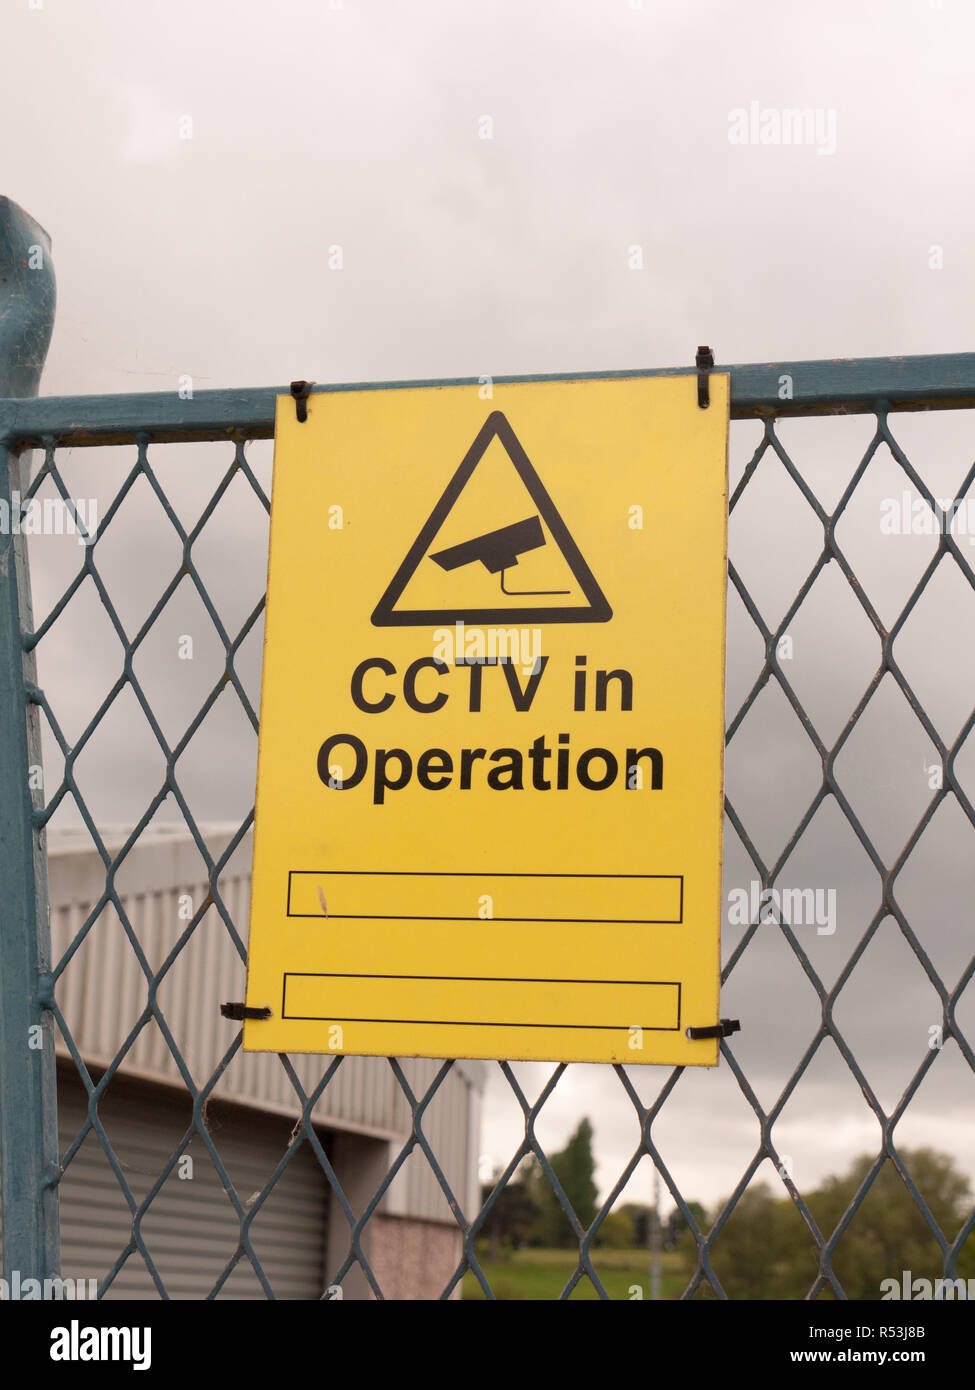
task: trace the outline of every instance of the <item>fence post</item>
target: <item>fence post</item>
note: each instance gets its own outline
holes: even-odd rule
[[[27,474],[0,424],[0,653],[0,1208],[2,1215],[3,1272],[10,1292],[27,1278],[43,1280],[59,1274],[58,1161],[55,1055],[51,1014],[44,1011],[42,986],[51,971],[45,835],[36,829],[29,768],[41,765],[38,708],[28,701],[28,687],[35,684],[34,654],[25,653],[21,634],[32,622],[26,540],[13,525],[12,493],[22,493]],[[7,198],[0,198],[0,397],[36,396],[53,324],[56,287],[47,233],[27,214]]]

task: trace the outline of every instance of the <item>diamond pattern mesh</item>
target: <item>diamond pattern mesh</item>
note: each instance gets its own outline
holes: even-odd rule
[[[208,1098],[241,1049],[228,1024],[226,1051],[210,1076],[197,1077],[166,1017],[164,982],[209,912],[244,961],[244,927],[224,898],[220,876],[252,825],[251,811],[214,858],[182,783],[181,760],[221,697],[235,696],[256,750],[258,721],[253,691],[238,669],[242,647],[262,626],[263,598],[233,622],[221,615],[200,570],[201,539],[231,488],[245,485],[264,514],[270,506],[247,441],[214,443],[202,446],[224,471],[192,528],[183,524],[162,483],[157,459],[176,446],[143,439],[98,527],[97,543],[79,549],[77,569],[24,644],[37,649],[42,673],[45,639],[67,621],[83,586],[93,587],[122,652],[122,670],[84,726],[69,740],[60,721],[69,696],[64,680],[29,691],[64,765],[58,780],[50,776],[39,826],[73,805],[104,865],[104,887],[54,967],[54,1022],[88,1096],[88,1119],[61,1156],[66,1171],[83,1141],[95,1135],[131,1213],[131,1237],[100,1284],[104,1295],[127,1260],[143,1261],[160,1296],[167,1296],[140,1223],[191,1141],[206,1148],[239,1226],[239,1237],[210,1293],[215,1296],[242,1260],[253,1268],[267,1297],[275,1296],[251,1240],[251,1227],[283,1172],[303,1145],[316,1157],[348,1229],[347,1254],[326,1276],[334,1286],[357,1264],[377,1298],[384,1295],[362,1238],[389,1186],[411,1155],[423,1155],[462,1233],[461,1258],[441,1293],[447,1298],[467,1274],[487,1297],[495,1296],[481,1260],[492,1211],[524,1160],[533,1156],[571,1224],[578,1247],[577,1263],[560,1296],[567,1297],[588,1280],[598,1297],[609,1297],[597,1267],[599,1228],[641,1164],[653,1163],[696,1243],[696,1265],[681,1296],[726,1296],[712,1262],[730,1219],[759,1170],[770,1160],[800,1219],[815,1271],[806,1296],[847,1296],[833,1267],[834,1252],[884,1166],[892,1164],[942,1252],[945,1277],[955,1277],[955,1258],[975,1226],[975,1207],[960,1231],[941,1230],[898,1151],[898,1127],[943,1053],[919,1037],[901,1096],[883,1103],[856,1052],[838,1004],[879,932],[894,928],[938,999],[934,1022],[972,1073],[975,1057],[959,1018],[959,1004],[975,970],[975,957],[944,975],[933,958],[924,913],[906,910],[897,891],[906,866],[946,802],[974,827],[975,812],[958,767],[975,719],[973,709],[950,740],[938,729],[898,660],[899,638],[944,566],[972,590],[975,578],[963,541],[944,525],[943,509],[898,442],[883,405],[877,403],[872,438],[841,493],[827,509],[783,442],[784,428],[770,418],[732,493],[729,601],[745,616],[730,631],[731,651],[753,651],[758,669],[728,712],[729,759],[757,710],[792,711],[791,727],[805,771],[772,797],[778,848],[771,853],[750,822],[747,787],[739,805],[729,779],[726,835],[765,891],[776,885],[824,807],[841,818],[879,882],[879,899],[858,924],[844,928],[839,968],[823,969],[802,930],[775,913],[773,925],[754,917],[727,950],[723,981],[774,949],[787,1007],[809,1008],[807,1033],[791,1074],[770,1093],[750,1080],[749,1040],[761,1047],[763,1011],[742,1012],[743,1033],[722,1043],[722,1060],[753,1120],[757,1140],[717,1218],[702,1227],[663,1151],[659,1128],[682,1085],[682,1072],[620,1066],[602,1071],[602,1087],[618,1087],[632,1111],[634,1146],[588,1229],[582,1228],[556,1176],[536,1129],[568,1069],[555,1065],[534,1101],[509,1063],[495,1062],[493,1084],[507,1086],[523,1120],[524,1137],[478,1211],[464,1206],[464,1193],[453,1190],[425,1128],[429,1108],[455,1063],[437,1064],[432,1080],[416,1090],[399,1060],[387,1064],[413,1129],[363,1207],[344,1192],[312,1112],[348,1060],[321,1058],[319,1079],[310,1087],[287,1055],[277,1059],[293,1093],[294,1136],[258,1193],[238,1194],[205,1119]],[[817,1055],[832,1050],[841,1058],[879,1129],[879,1143],[852,1201],[833,1228],[819,1228],[776,1143],[776,1124],[812,1076]],[[897,688],[943,772],[942,784],[926,792],[901,849],[882,853],[857,807],[857,791],[842,774],[844,755],[882,686]],[[193,1102],[192,1121],[145,1197],[136,1199],[99,1115],[99,1101],[146,1028],[157,1029]],[[839,541],[859,488],[879,453],[937,519],[937,540],[888,627]],[[105,1070],[88,1069],[59,1002],[79,952],[105,910],[113,910],[145,982],[145,1005]],[[151,960],[117,885],[127,859],[163,807],[182,816],[204,864],[209,890],[162,959]],[[122,696],[136,702],[161,758],[160,782],[121,848],[109,849],[89,808],[77,765]],[[869,673],[856,687],[836,731],[821,732],[784,652],[783,639],[802,628],[804,602],[828,577],[834,602],[854,605],[863,635],[858,648]],[[164,732],[140,671],[141,651],[182,585],[194,592],[216,635],[223,660],[196,712],[175,735]],[[137,484],[157,499],[152,522],[175,538],[174,565],[149,613],[127,622],[99,563],[114,529],[126,526],[124,503]],[[813,559],[776,620],[767,618],[742,574],[753,574],[765,529],[777,524],[766,509],[748,513],[749,492],[762,474],[791,489],[781,507],[800,508]],[[63,476],[61,441],[50,439],[28,495],[72,496]],[[855,665],[854,654],[835,675],[838,691]],[[975,477],[974,465],[953,493],[963,498]],[[131,446],[118,446],[112,454],[132,460]],[[785,538],[799,536],[797,519]]]

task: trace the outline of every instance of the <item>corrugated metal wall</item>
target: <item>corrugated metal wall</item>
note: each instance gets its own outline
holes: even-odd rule
[[[209,1294],[235,1254],[240,1223],[201,1137],[196,1134],[185,1151],[191,1161],[174,1168],[139,1223],[139,1232],[170,1298],[203,1298]],[[329,1187],[316,1158],[305,1143],[298,1150],[254,1218],[250,1231],[253,1248],[276,1299],[317,1299],[323,1293]],[[132,1215],[99,1138],[91,1131],[70,1163],[61,1182],[62,1267],[66,1277],[102,1280],[131,1241]],[[188,1098],[161,1087],[115,1078],[100,1101],[99,1114],[113,1152],[138,1203],[142,1201],[155,1184],[189,1126],[192,1111]],[[207,1111],[208,1132],[244,1207],[264,1187],[288,1146],[290,1126],[285,1117],[261,1116],[224,1104],[214,1104]],[[87,1112],[87,1097],[76,1077],[59,1077],[59,1128],[63,1153],[81,1129]],[[105,1297],[135,1299],[160,1297],[144,1256],[137,1249],[127,1259]],[[246,1255],[229,1276],[218,1297],[263,1300],[267,1295]]]
[[[158,1004],[195,1084],[202,1085],[215,1068],[240,1027],[220,1017],[220,1002],[244,998],[245,967],[215,906],[209,907],[157,987]],[[114,907],[104,907],[56,984],[56,996],[79,1052],[91,1064],[108,1066],[149,1001],[146,977]],[[204,864],[189,834],[149,834],[130,852],[116,874],[116,887],[135,936],[152,972],[161,970],[208,893]],[[477,1150],[485,1064],[467,1061],[455,1064],[424,1116],[423,1129],[455,1194],[469,1211],[477,1208]],[[346,1057],[312,1113],[315,1122],[387,1138],[401,1145],[411,1129],[409,1105],[385,1059]],[[105,868],[93,848],[53,840],[49,848],[52,959],[58,962],[105,890]],[[294,1089],[277,1056],[237,1053],[212,1095],[294,1117],[298,1109]],[[391,1186],[382,1209],[423,1219],[454,1220],[426,1158],[414,1153]],[[142,1029],[125,1057],[124,1073],[181,1084],[183,1076],[159,1026],[153,1021]],[[247,835],[219,879],[220,894],[236,929],[246,943],[249,908],[251,841]],[[292,1055],[300,1083],[309,1091],[318,1082],[329,1059]],[[408,1058],[402,1065],[413,1090],[424,1089],[442,1063]],[[209,852],[217,859],[231,840],[228,831],[205,831]],[[108,838],[109,849],[124,842],[124,837]]]

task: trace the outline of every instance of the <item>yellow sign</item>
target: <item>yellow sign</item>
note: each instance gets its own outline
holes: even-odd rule
[[[698,407],[696,376],[548,381],[495,385],[492,400],[476,385],[338,391],[312,394],[303,423],[290,396],[278,400],[246,1005],[268,1016],[245,1021],[245,1050],[714,1065],[719,1042],[686,1031],[718,1025],[726,556],[728,376],[711,374],[709,408]]]

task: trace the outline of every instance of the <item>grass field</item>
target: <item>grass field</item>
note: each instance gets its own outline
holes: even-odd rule
[[[479,1263],[497,1300],[557,1300],[577,1264],[576,1252],[568,1250],[523,1249],[492,1261],[486,1253],[479,1255]],[[650,1251],[640,1250],[600,1249],[593,1252],[592,1263],[610,1299],[628,1300],[633,1297],[632,1287],[639,1285],[644,1299],[649,1298]],[[663,1299],[677,1299],[683,1291],[689,1278],[682,1256],[677,1254],[664,1254],[661,1259],[661,1294]],[[464,1299],[483,1299],[485,1295],[473,1273],[469,1271],[464,1277],[462,1295]],[[589,1279],[584,1276],[569,1296],[574,1299],[598,1299],[599,1295]]]

